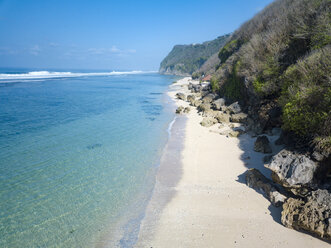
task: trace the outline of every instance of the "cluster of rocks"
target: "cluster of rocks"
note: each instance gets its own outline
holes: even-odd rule
[[[205,83],[201,84],[193,84],[191,83],[187,86],[191,93],[186,96],[185,94],[181,93],[177,93],[176,96],[179,100],[187,101],[191,106],[196,107],[199,113],[203,118],[200,124],[205,127],[210,127],[216,124],[221,124],[219,133],[223,135],[227,135],[229,137],[237,137],[243,133],[244,133],[245,127],[238,128],[238,126],[247,123],[247,114],[243,113],[240,106],[238,102],[233,103],[230,105],[226,105],[225,99],[221,98],[217,95],[213,93],[210,93],[210,88],[209,84]],[[185,113],[184,108],[180,106],[176,111],[176,113]]]
[[[182,93],[177,93],[176,98],[189,102],[191,106],[196,107],[198,111],[203,118],[200,124],[206,127],[210,127],[217,124],[225,130],[218,133],[233,137],[237,137],[245,132],[249,132],[257,137],[254,146],[254,151],[266,154],[264,158],[265,165],[272,173],[272,180],[268,179],[258,169],[249,169],[246,173],[246,181],[247,185],[262,193],[275,207],[282,207],[281,221],[287,227],[312,233],[324,239],[331,240],[331,183],[327,184],[330,179],[326,176],[331,173],[331,160],[321,164],[324,157],[316,152],[312,155],[296,152],[285,148],[276,154],[272,154],[272,148],[269,140],[267,136],[263,135],[266,126],[270,124],[269,118],[272,115],[279,115],[279,110],[274,106],[264,105],[269,107],[255,115],[244,113],[241,108],[238,102],[226,106],[226,100],[211,92],[209,84],[193,84],[189,83],[188,87],[190,94],[186,95]],[[179,106],[175,113],[186,113],[190,111],[190,107],[185,107]],[[284,144],[285,137],[281,137],[274,143],[277,145]],[[248,113],[253,110],[248,108]]]
[[[325,170],[322,165],[315,161],[306,154],[301,154],[287,149],[283,149],[278,153],[271,157],[271,161],[264,166],[272,171],[272,181],[266,178],[256,169],[251,169],[246,172],[246,181],[247,185],[261,192],[274,206],[282,206],[281,222],[287,227],[311,233],[319,237],[331,241],[331,185],[322,182],[327,178],[327,173],[321,181],[320,173],[316,173],[321,170]],[[254,150],[266,153],[271,152],[269,142],[266,136],[261,136],[256,139]]]

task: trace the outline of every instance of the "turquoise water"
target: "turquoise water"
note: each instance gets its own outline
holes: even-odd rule
[[[0,247],[101,247],[106,243],[128,248],[134,244],[144,210],[153,188],[158,162],[167,139],[167,128],[174,116],[172,111],[166,104],[168,100],[164,94],[173,78],[156,74],[94,74],[71,75],[67,78],[50,76],[46,73],[38,77],[16,77],[8,78],[3,72],[0,76]]]

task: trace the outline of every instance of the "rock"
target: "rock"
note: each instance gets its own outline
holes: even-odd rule
[[[314,174],[318,166],[317,164],[305,155],[297,154],[293,152],[284,149],[278,153],[279,154],[274,155],[270,163],[264,166],[269,169],[273,172],[272,177],[274,181],[291,190],[295,194],[304,195],[308,192],[307,188],[311,187],[314,183]]]
[[[238,102],[235,102],[233,103],[227,107],[232,113],[236,114],[240,112],[241,112],[241,108]]]
[[[215,117],[219,123],[228,123],[230,120],[230,115],[225,113],[220,112],[216,112],[218,113],[215,115]]]
[[[195,100],[195,96],[193,95],[188,95],[187,97],[187,101],[190,102],[191,105],[193,105],[193,103]]]
[[[176,114],[181,114],[183,112],[184,108],[183,106],[179,106],[176,110]]]
[[[318,236],[327,240],[331,240],[331,195],[329,191],[325,190],[318,189],[318,190],[311,192],[305,201],[300,199],[289,198],[283,205],[283,209],[281,218],[281,222],[287,227],[308,232]]]
[[[217,123],[217,120],[215,118],[211,117],[207,117],[203,118],[203,119],[200,124],[205,127],[209,127]]]
[[[202,103],[202,101],[200,100],[196,100],[191,103],[191,105],[195,107],[199,107]]]
[[[219,98],[219,99],[213,101],[212,103],[212,107],[217,110],[221,110],[223,108],[221,107],[225,105],[225,100],[223,98]]]
[[[254,120],[248,117],[246,120],[247,130],[252,131],[254,135],[259,135],[263,133],[263,130],[260,124],[255,122],[254,121]]]
[[[208,110],[210,110],[211,105],[208,103],[203,103],[198,106],[198,111],[204,112]]]
[[[186,97],[185,94],[181,93],[177,93],[176,96],[177,98],[181,100],[186,101]]]
[[[258,136],[254,144],[254,151],[258,152],[267,153],[271,153],[272,151],[269,140],[267,137],[268,136],[262,135],[264,136]]]
[[[202,98],[203,103],[210,103],[215,99],[216,95],[211,93],[207,95]]]
[[[316,161],[320,161],[324,160],[324,155],[318,152],[319,151],[314,151],[312,155],[312,156]]]
[[[243,132],[238,130],[236,131],[232,130],[234,131],[231,131],[228,133],[229,137],[234,137],[235,138],[240,136]]]
[[[268,179],[258,170],[254,168],[250,169],[246,172],[246,184],[250,187],[262,192],[262,193],[274,206],[278,207],[282,205],[286,199],[287,197],[279,192],[277,188],[274,185],[272,181]]]
[[[192,93],[196,93],[201,92],[202,88],[203,87],[199,84],[192,84],[191,91]]]
[[[189,108],[191,107],[185,107],[184,111],[182,112],[187,113],[189,113],[191,109]]]
[[[239,123],[243,123],[245,122],[247,118],[247,114],[243,113],[237,113],[239,114],[235,114],[231,115],[230,120],[232,122]]]

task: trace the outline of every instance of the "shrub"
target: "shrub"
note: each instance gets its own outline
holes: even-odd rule
[[[220,63],[224,63],[233,53],[237,51],[240,46],[240,42],[237,40],[233,40],[229,42],[220,50],[220,51],[218,55],[219,59],[220,59]]]
[[[281,103],[283,107],[283,127],[288,130],[292,131],[301,136],[331,136],[331,128],[328,123],[331,113],[331,87],[330,82],[331,74],[330,70],[331,60],[331,48],[327,46],[327,48],[316,51],[312,53],[304,59],[288,68],[283,77],[283,86],[281,99]]]
[[[232,71],[229,76],[228,76],[226,81],[222,86],[221,91],[220,89],[221,94],[225,96],[227,100],[231,101],[231,102],[239,100],[243,99],[242,98],[242,92],[243,86],[242,82],[237,73],[238,67],[240,66],[240,62],[238,61],[239,62],[235,62],[232,68]]]
[[[214,92],[219,92],[220,88],[219,84],[216,78],[214,77],[212,77],[210,81],[211,87],[213,92],[216,93]]]

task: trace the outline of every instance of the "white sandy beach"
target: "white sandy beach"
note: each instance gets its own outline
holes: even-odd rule
[[[137,247],[151,247],[156,248],[169,247],[173,248],[182,247],[284,247],[317,248],[330,247],[329,244],[311,236],[286,228],[280,224],[280,209],[276,209],[261,194],[246,186],[243,174],[249,168],[254,167],[262,169],[262,155],[253,151],[254,139],[246,135],[239,138],[228,138],[214,132],[209,128],[203,127],[199,124],[202,118],[193,107],[188,115],[185,126],[176,133],[177,139],[181,139],[183,148],[179,153],[180,160],[173,164],[167,164],[165,157],[161,163],[161,167],[157,179],[154,193],[148,207],[141,226]],[[190,78],[186,78],[179,81],[176,85],[187,84]],[[176,100],[177,105],[188,106],[187,102]],[[177,90],[168,92],[174,100]],[[186,88],[181,88],[182,92],[187,93]],[[248,155],[251,159],[245,159]]]

